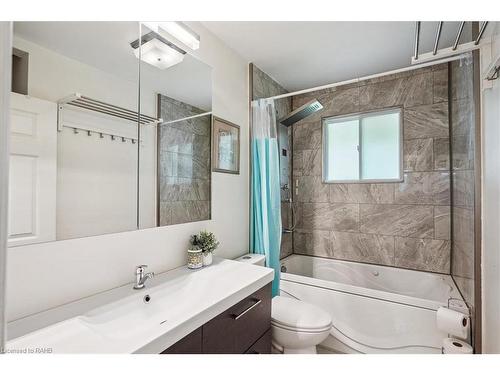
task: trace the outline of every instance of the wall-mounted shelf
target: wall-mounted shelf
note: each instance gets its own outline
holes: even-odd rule
[[[155,125],[163,120],[157,118],[145,115],[128,109],[87,97],[79,93],[75,93],[58,101],[58,130],[62,131],[61,117],[60,113],[66,105],[70,105],[76,107],[101,113],[107,115],[119,118],[144,125]]]

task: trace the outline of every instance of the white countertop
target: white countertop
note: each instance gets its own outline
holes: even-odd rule
[[[7,328],[10,332],[6,346],[7,352],[24,351],[33,351],[47,349],[54,353],[159,353],[216,316],[273,280],[274,271],[272,269],[229,260],[215,258],[214,262],[211,266],[197,270],[189,270],[185,266],[157,275],[143,290],[132,290],[133,283],[10,323]],[[143,300],[145,295],[151,295],[151,301],[147,305]]]

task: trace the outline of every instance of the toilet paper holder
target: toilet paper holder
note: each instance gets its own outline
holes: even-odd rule
[[[450,297],[447,301],[447,308],[454,310],[463,314],[467,316],[462,320],[462,326],[465,327],[469,324],[468,332],[468,336],[470,340],[471,334],[471,310],[467,303],[461,299],[452,297]],[[452,335],[448,334],[448,337],[453,337]]]

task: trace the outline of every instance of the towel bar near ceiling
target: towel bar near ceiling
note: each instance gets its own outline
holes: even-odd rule
[[[58,101],[58,130],[62,131],[61,116],[60,112],[64,109],[64,105],[70,105],[76,107],[101,113],[107,115],[138,123],[142,125],[154,125],[163,121],[160,119],[142,114],[128,109],[87,97],[79,93],[75,93]]]

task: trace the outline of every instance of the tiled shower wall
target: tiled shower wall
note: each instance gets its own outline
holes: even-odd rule
[[[281,94],[288,92],[269,76],[254,65],[252,65],[252,100],[270,97]],[[277,120],[282,118],[291,111],[291,98],[284,98],[275,101],[276,113]],[[280,258],[286,257],[291,254],[293,249],[292,244],[292,233],[283,233],[282,236]],[[292,224],[292,218],[290,203],[282,202],[281,206],[282,222],[283,228],[289,228]],[[291,171],[291,156],[289,152],[287,157],[280,157],[280,162],[289,164],[287,170]],[[286,131],[288,134],[289,145],[291,145],[291,128],[281,131]],[[291,187],[291,176],[288,174],[288,183]]]
[[[474,189],[475,133],[475,113],[473,85],[473,57],[469,54],[466,58],[452,62],[450,68],[451,99],[450,103],[451,113],[451,142],[452,190],[452,248],[451,273],[464,298],[470,306],[474,305]]]
[[[296,203],[298,224],[293,239],[293,249],[295,253],[444,273],[450,273],[450,186],[448,104],[448,68],[446,64],[364,81],[354,84],[313,92],[292,98],[293,109],[316,97],[325,106],[323,110],[293,125],[293,187],[298,180],[298,191],[294,198]],[[322,118],[339,115],[388,108],[397,106],[403,108],[404,158],[404,181],[400,183],[356,184],[326,184],[322,182],[321,159],[321,138]]]
[[[159,198],[158,217],[158,225],[162,226],[210,219],[210,142],[211,116],[210,115],[158,126],[158,194]],[[160,94],[158,94],[158,106],[159,116],[165,122],[183,118],[205,112],[200,109]]]

